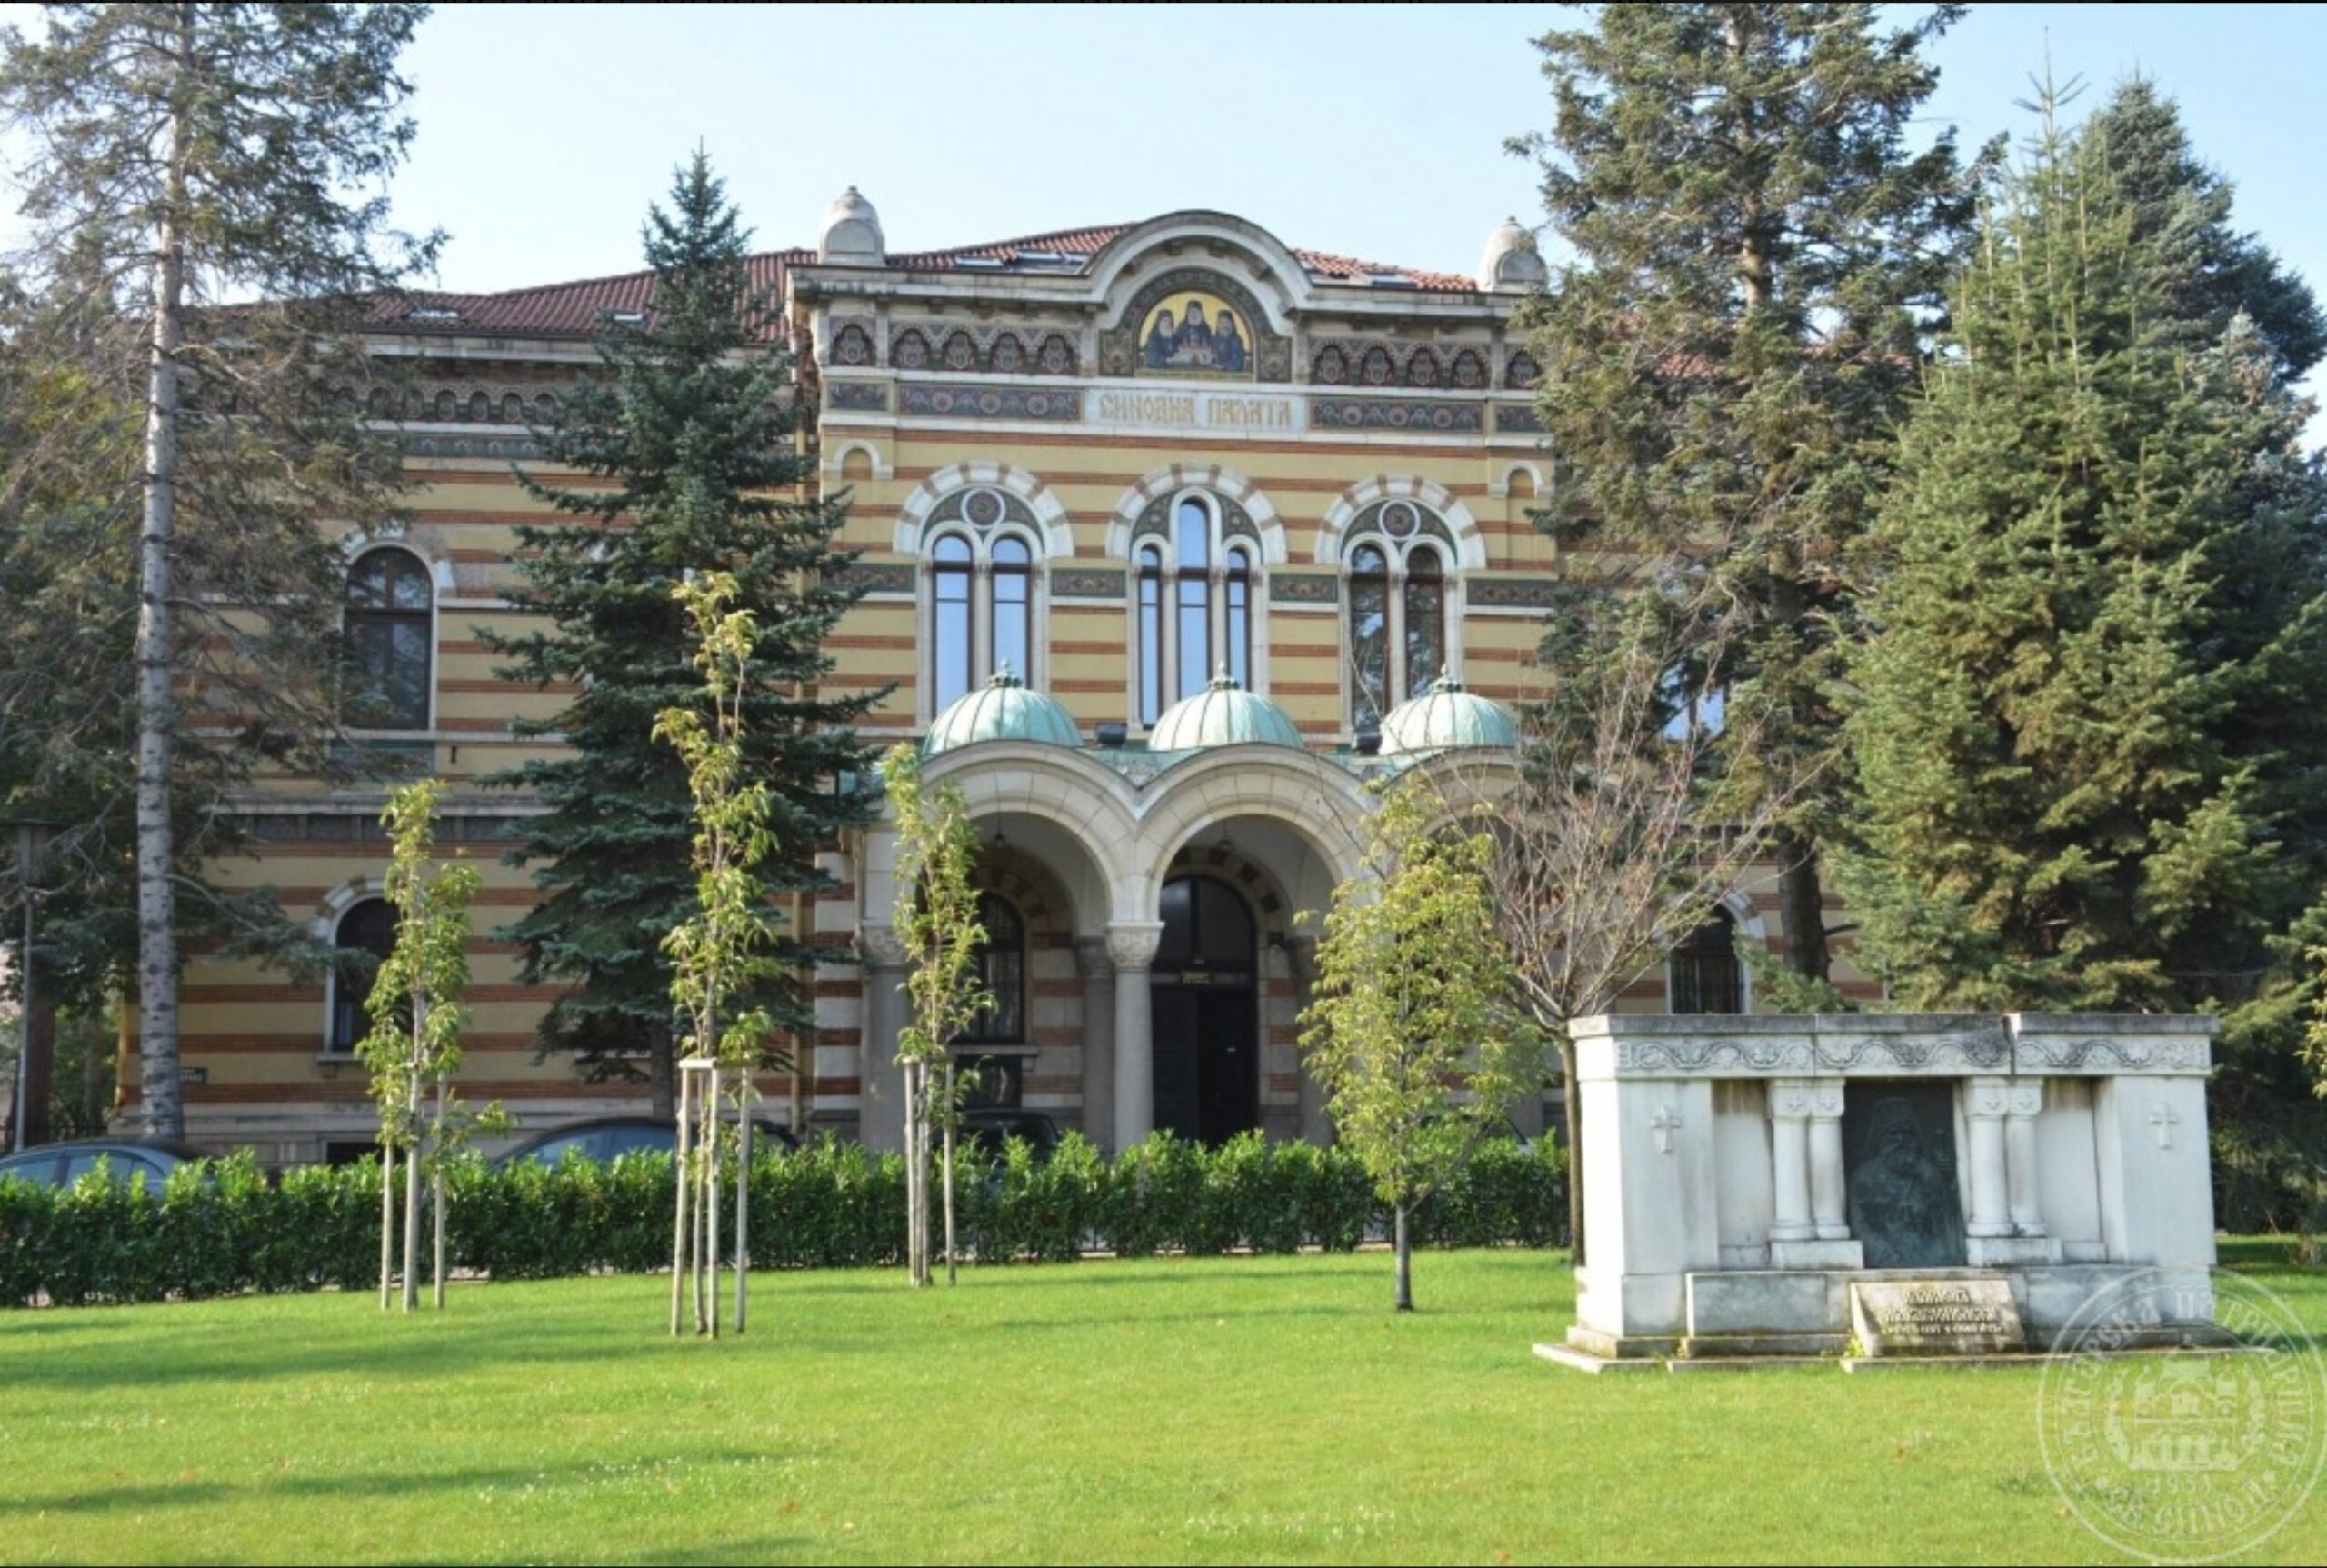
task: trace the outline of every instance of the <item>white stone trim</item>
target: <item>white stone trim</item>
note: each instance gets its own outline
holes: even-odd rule
[[[974,487],[996,487],[1020,498],[1033,511],[1042,537],[1043,554],[1052,560],[1072,559],[1075,553],[1072,526],[1065,507],[1036,474],[1011,464],[990,461],[956,463],[932,474],[902,503],[892,544],[896,554],[919,559],[924,524],[939,502],[954,493]]]
[[[877,444],[865,439],[850,439],[840,444],[837,448],[826,454],[823,467],[823,476],[829,483],[844,484],[844,469],[849,455],[861,452],[870,459],[874,482],[887,482],[894,477],[894,467]]]
[[[1245,512],[1261,535],[1263,568],[1288,564],[1289,556],[1283,524],[1274,506],[1249,478],[1216,464],[1178,463],[1151,471],[1118,500],[1106,528],[1104,548],[1106,557],[1130,564],[1131,536],[1142,513],[1155,500],[1186,490],[1203,489],[1237,503]]]
[[[1436,513],[1453,534],[1456,544],[1456,568],[1462,572],[1484,571],[1489,564],[1486,543],[1474,514],[1441,483],[1405,474],[1379,474],[1351,486],[1329,507],[1321,523],[1313,559],[1320,565],[1339,565],[1343,535],[1363,509],[1378,501],[1394,498],[1411,499]]]
[[[345,915],[359,904],[385,897],[385,880],[381,876],[361,875],[350,878],[327,892],[308,927],[310,934],[327,949],[335,949],[337,927]],[[326,969],[318,1034],[317,1055],[331,1061],[355,1060],[355,1052],[339,1053],[330,1050],[332,1024],[340,981],[335,956]]]
[[[1488,493],[1491,499],[1508,500],[1513,498],[1511,482],[1514,475],[1523,473],[1528,475],[1533,486],[1533,495],[1520,498],[1540,500],[1544,496],[1547,480],[1540,464],[1533,461],[1504,462],[1497,478],[1489,484]]]

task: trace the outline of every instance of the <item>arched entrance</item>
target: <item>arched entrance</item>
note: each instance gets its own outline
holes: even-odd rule
[[[1251,909],[1228,884],[1208,876],[1190,875],[1170,879],[1163,886],[1160,908],[1164,927],[1152,974],[1154,1125],[1212,1145],[1259,1126],[1258,934]]]

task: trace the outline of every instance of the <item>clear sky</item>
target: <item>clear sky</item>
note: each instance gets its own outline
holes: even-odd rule
[[[1296,245],[1468,274],[1500,218],[1541,219],[1532,169],[1503,150],[1505,137],[1549,125],[1550,99],[1530,40],[1563,14],[1553,5],[446,5],[423,25],[409,58],[419,136],[394,192],[404,222],[449,231],[442,285],[484,291],[636,268],[639,217],[698,141],[709,149],[763,246],[813,244],[824,205],[852,182],[877,205],[893,249],[919,249],[1208,206],[1248,216]],[[2200,152],[2237,183],[2239,221],[2327,287],[2327,214],[2319,167],[2327,135],[2327,7],[2312,5],[1979,5],[1937,47],[1943,80],[1932,109],[1972,143],[2029,123],[2015,105],[2049,55],[2055,75],[2091,81],[2085,106],[2129,71],[2149,73],[2179,98]]]

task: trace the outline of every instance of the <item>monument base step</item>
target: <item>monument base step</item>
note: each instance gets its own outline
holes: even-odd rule
[[[1825,1333],[1763,1333],[1736,1334],[1693,1335],[1682,1339],[1677,1355],[1690,1361],[1753,1358],[1814,1358],[1838,1355],[1849,1347],[1849,1335]]]
[[[1567,1344],[1538,1343],[1533,1346],[1533,1354],[1544,1361],[1573,1370],[1594,1374],[1609,1372],[1655,1371],[1664,1363],[1648,1356],[1622,1357],[1598,1354]]]

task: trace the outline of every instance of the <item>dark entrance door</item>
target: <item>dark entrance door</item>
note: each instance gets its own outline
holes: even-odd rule
[[[1213,1145],[1259,1125],[1257,934],[1248,906],[1228,884],[1204,877],[1185,877],[1167,882],[1161,899],[1164,928],[1151,976],[1155,1126]]]

